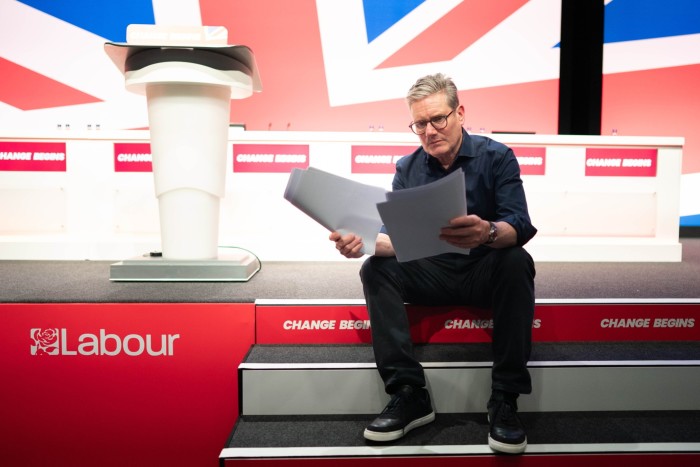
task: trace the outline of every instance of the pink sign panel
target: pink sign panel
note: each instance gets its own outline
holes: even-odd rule
[[[512,147],[520,166],[521,175],[545,175],[546,169],[546,147]]]
[[[115,172],[152,172],[152,157],[150,143],[114,143],[114,166]]]
[[[309,145],[261,144],[233,144],[233,172],[240,173],[289,173],[293,168],[305,169],[309,167]]]
[[[66,142],[0,142],[0,171],[54,172],[65,172],[67,165]]]
[[[351,168],[352,173],[363,174],[393,174],[395,171],[395,163],[402,157],[415,151],[416,146],[393,146],[371,145],[353,145],[351,149],[351,155],[352,159]]]
[[[586,148],[586,162],[585,172],[586,176],[606,176],[629,177],[655,177],[657,172],[657,167],[658,149],[615,148]]]

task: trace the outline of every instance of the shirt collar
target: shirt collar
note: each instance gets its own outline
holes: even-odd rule
[[[459,149],[457,154],[457,158],[464,157],[476,157],[473,140],[466,130],[462,129],[462,142]],[[427,165],[433,163],[439,165],[436,159],[429,155],[425,150],[421,148],[423,155],[424,161]]]

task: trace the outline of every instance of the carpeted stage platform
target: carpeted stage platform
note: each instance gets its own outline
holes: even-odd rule
[[[259,388],[284,388],[274,370],[246,394],[235,368],[247,357],[263,351],[275,351],[273,364],[304,361],[299,352],[314,363],[320,359],[296,344],[293,350],[277,341],[252,351],[249,345],[270,343],[257,334],[258,307],[247,305],[259,299],[359,300],[363,298],[358,272],[362,261],[312,262],[263,262],[261,271],[247,282],[110,282],[110,265],[116,261],[0,261],[0,302],[15,310],[4,356],[10,372],[7,400],[12,408],[9,425],[15,427],[7,445],[33,446],[12,451],[10,455],[58,460],[56,452],[68,445],[68,459],[94,445],[100,456],[107,452],[123,461],[108,465],[126,465],[135,452],[170,459],[171,465],[184,465],[188,458],[219,460],[221,465],[237,464],[249,450],[273,463],[276,448],[297,450],[313,458],[308,444],[359,453],[369,466],[377,455],[376,446],[368,446],[360,434],[370,415],[352,415],[346,408],[331,416],[309,414],[262,417],[240,411],[247,394],[257,395]],[[622,451],[632,453],[620,463],[638,463],[640,452],[651,460],[659,457],[647,451],[660,443],[683,444],[680,455],[663,457],[663,465],[679,465],[689,458],[696,462],[700,437],[697,406],[670,411],[662,404],[655,410],[607,412],[595,407],[582,412],[523,411],[534,466],[541,460],[537,453],[561,452],[574,457],[581,452],[611,452],[610,443],[621,443]],[[700,300],[700,238],[684,238],[682,263],[537,263],[536,296],[539,300],[611,299]],[[178,358],[166,361],[132,357],[100,359],[72,355],[39,361],[30,352],[29,329],[60,328],[75,338],[81,332],[131,333],[129,337],[188,331],[188,339],[179,340]],[[532,355],[546,355],[548,360],[585,361],[597,358],[654,361],[680,360],[682,365],[651,367],[656,379],[693,396],[697,390],[698,373],[696,365],[685,365],[685,360],[697,361],[698,341],[686,342],[626,342],[566,343],[538,342]],[[474,454],[459,447],[465,445],[488,460],[490,454],[486,442],[486,415],[444,412],[428,428],[414,431],[391,448],[401,456],[430,453],[431,459],[413,458],[441,465],[437,442],[449,458]],[[29,413],[57,410],[63,414],[56,419],[76,420],[66,437],[54,436],[36,448],[21,426]],[[102,306],[102,304],[141,303],[174,313],[155,313],[134,329],[120,326],[125,312],[132,321],[142,307]],[[373,371],[361,365],[373,361],[369,344],[347,346],[347,360],[360,367],[347,374],[356,379],[358,371]],[[192,326],[200,317],[189,309],[205,304],[246,304],[241,306],[213,306],[209,326]],[[71,319],[55,321],[46,318],[56,309],[71,308]],[[149,451],[151,440],[167,440],[168,449]],[[488,359],[488,344],[470,345],[470,349]],[[305,373],[296,369],[291,374],[327,378],[312,368]],[[94,431],[114,443],[89,443]],[[625,381],[604,387],[613,394],[624,390]],[[45,390],[45,382],[61,381],[61,391]],[[598,385],[609,371],[605,363],[594,379]],[[445,345],[420,347],[419,352],[446,350]],[[179,387],[164,397],[163,382]],[[95,307],[70,306],[88,303],[112,312],[94,313]],[[135,429],[134,422],[144,412],[151,414]],[[244,322],[242,340],[231,332]],[[333,363],[344,347],[333,344]],[[78,320],[88,317],[90,324],[84,329]],[[323,453],[330,460],[325,465],[336,465],[337,460]],[[47,305],[20,308],[11,304]],[[457,368],[457,375],[476,370]],[[583,466],[591,460],[582,456],[578,459]],[[317,355],[327,347],[311,347]],[[77,344],[68,342],[68,349],[77,349]],[[212,383],[203,390],[201,381]],[[601,448],[591,448],[591,443],[600,443]],[[184,457],[179,448],[187,446]],[[682,373],[676,380],[667,377]]]
[[[263,262],[261,270],[250,281],[237,283],[215,282],[110,282],[110,261],[0,261],[0,303],[101,303],[157,302],[176,303],[200,302],[207,303],[252,302],[258,299],[363,299],[358,273],[362,261],[347,261],[333,262]],[[567,263],[545,262],[537,263],[536,294],[537,299],[564,299],[631,298],[635,299],[700,298],[700,238],[682,238],[683,261],[678,263]]]

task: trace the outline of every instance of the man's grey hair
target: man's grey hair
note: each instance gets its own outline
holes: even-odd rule
[[[415,103],[429,96],[440,92],[444,92],[449,106],[453,109],[459,107],[459,101],[457,88],[452,79],[440,73],[437,73],[432,75],[428,75],[418,79],[409,90],[406,99],[409,108]]]

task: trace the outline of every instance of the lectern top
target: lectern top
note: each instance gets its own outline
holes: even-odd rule
[[[142,45],[124,43],[106,42],[105,47],[106,53],[121,72],[125,73],[144,66],[161,61],[165,58],[188,61],[199,62],[218,69],[238,69],[242,65],[249,70],[254,92],[259,92],[263,89],[257,65],[252,51],[249,47],[242,45]],[[146,60],[139,60],[137,56],[142,56]]]

